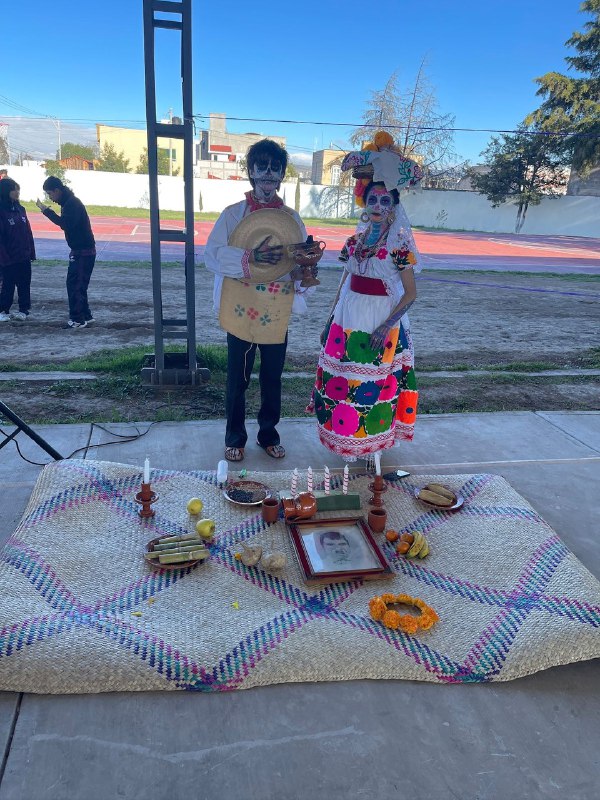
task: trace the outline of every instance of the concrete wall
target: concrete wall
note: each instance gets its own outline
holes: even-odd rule
[[[402,201],[413,224],[417,226],[502,233],[514,232],[516,208],[511,202],[494,209],[484,197],[476,193],[456,191],[421,190],[403,193]],[[556,199],[543,199],[540,205],[530,207],[522,230],[523,234],[562,235],[600,237],[600,197],[582,196],[563,196]],[[149,207],[148,176],[142,175],[67,170],[66,175],[72,189],[85,204],[108,205],[132,208],[145,208]],[[351,191],[344,188],[301,184],[300,214],[305,217],[335,218],[349,215],[352,207]],[[194,208],[199,211],[199,199],[202,195],[202,211],[220,212],[227,205],[237,202],[250,187],[249,182],[196,179],[194,183]],[[21,184],[21,199],[32,200],[42,196],[42,185],[45,178],[44,170],[38,166],[22,167],[10,166],[8,174]],[[184,210],[183,181],[180,177],[159,176],[160,207],[167,210]],[[282,184],[281,194],[287,205],[294,207],[296,183],[292,181]]]

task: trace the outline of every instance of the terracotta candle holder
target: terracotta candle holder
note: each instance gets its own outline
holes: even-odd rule
[[[141,491],[135,495],[135,501],[142,506],[138,511],[139,516],[142,518],[149,518],[155,516],[155,511],[151,508],[152,504],[156,502],[159,496],[153,491],[151,489],[150,483],[146,483],[142,482],[141,487]]]
[[[369,500],[369,504],[375,507],[382,507],[383,505],[382,495],[388,488],[381,475],[376,475],[373,482],[369,484],[369,488],[373,493]]]

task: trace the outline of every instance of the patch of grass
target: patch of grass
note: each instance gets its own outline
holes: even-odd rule
[[[144,356],[153,351],[153,346],[150,344],[124,348],[120,350],[107,349],[71,360],[65,363],[47,362],[18,366],[0,363],[0,371],[5,372],[27,371],[36,372],[48,372],[52,371],[71,372],[91,372],[122,376],[131,376],[138,380]],[[198,366],[207,368],[214,372],[225,372],[227,365],[227,350],[225,346],[219,345],[198,345],[197,350]],[[185,348],[174,346],[168,352],[185,352]]]

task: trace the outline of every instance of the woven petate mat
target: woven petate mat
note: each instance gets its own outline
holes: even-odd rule
[[[501,477],[490,475],[443,476],[443,482],[462,494],[465,504],[456,514],[426,509],[413,495],[414,487],[435,479],[432,475],[390,480],[384,497],[389,526],[401,531],[419,529],[427,536],[431,553],[424,561],[399,558],[381,534],[377,537],[397,576],[392,580],[305,586],[284,523],[264,524],[259,509],[240,508],[225,500],[212,472],[152,471],[152,486],[159,496],[154,519],[141,521],[134,498],[140,487],[140,468],[98,461],[72,460],[49,465],[42,471],[20,524],[0,555],[0,689],[44,693],[81,693],[140,690],[224,691],[285,682],[394,678],[454,683],[509,680],[557,665],[600,656],[600,584],[570,552],[543,519]],[[204,499],[204,514],[218,522],[210,559],[191,568],[169,572],[153,570],[142,557],[148,539],[191,530],[185,502],[194,495]],[[412,636],[386,629],[368,615],[368,600],[381,592],[405,593],[425,600],[441,618],[435,627]],[[270,575],[259,567],[246,567],[234,557],[242,541],[261,545],[267,551],[284,550],[289,562],[280,575]],[[290,472],[248,474],[276,490],[290,488]],[[369,476],[351,476],[350,490],[361,494],[366,518]],[[322,516],[353,516],[348,510]],[[341,485],[336,472],[333,487]]]

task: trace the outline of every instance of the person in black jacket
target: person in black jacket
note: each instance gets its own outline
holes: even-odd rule
[[[43,189],[51,200],[61,206],[61,216],[39,200],[35,203],[48,219],[63,229],[67,243],[71,247],[66,283],[69,305],[69,321],[65,327],[72,329],[86,328],[94,319],[89,307],[87,292],[96,257],[95,241],[88,214],[82,202],[56,176],[49,176],[43,184]]]
[[[24,208],[19,202],[20,186],[12,179],[4,178],[0,180],[0,269],[2,273],[2,287],[0,291],[0,322],[12,320],[25,321],[29,315],[31,305],[30,296],[30,289],[32,273],[31,262],[36,259],[35,246],[31,228]],[[10,314],[10,309],[14,299],[15,287],[18,293],[19,310]]]

